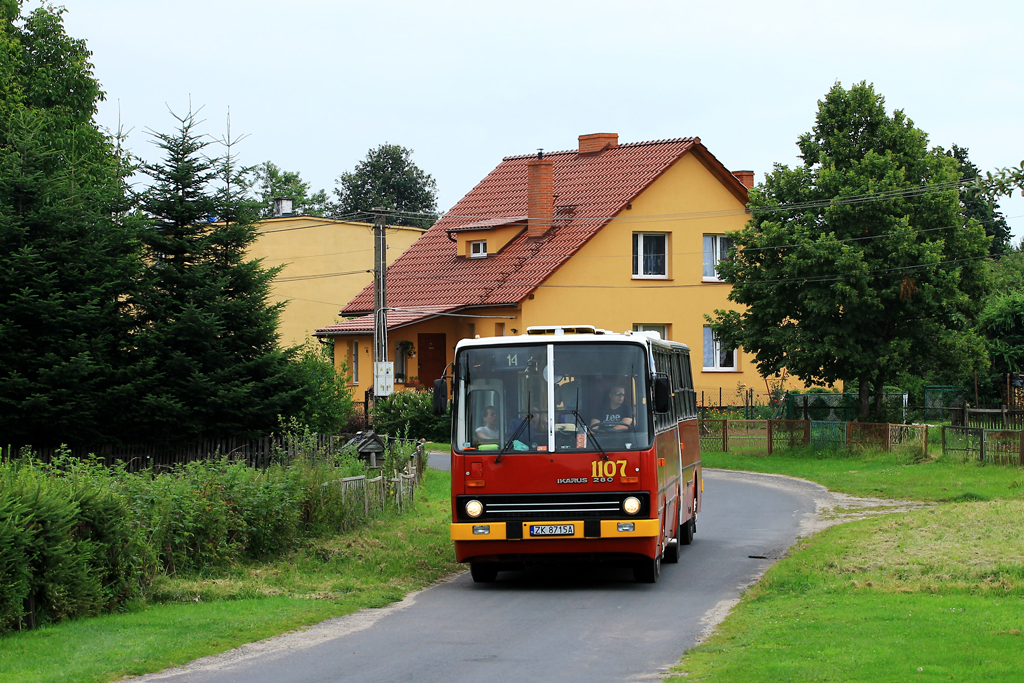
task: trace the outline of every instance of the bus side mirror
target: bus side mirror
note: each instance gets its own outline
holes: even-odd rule
[[[433,413],[438,416],[444,415],[447,412],[448,404],[447,380],[444,378],[434,380],[433,395]]]
[[[671,391],[669,377],[659,376],[654,378],[654,408],[656,413],[664,413],[669,412],[671,400]]]

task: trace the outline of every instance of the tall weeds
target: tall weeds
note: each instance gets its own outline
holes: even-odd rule
[[[364,521],[368,513],[360,496],[344,495],[338,480],[366,472],[352,449],[320,450],[308,430],[296,429],[290,451],[279,454],[274,465],[261,471],[228,459],[191,462],[164,472],[127,472],[124,467],[106,468],[96,461],[72,459],[65,451],[46,465],[27,457],[0,460],[0,633],[120,609],[143,592],[157,574],[198,573],[230,565],[237,560],[265,558],[287,552],[311,539],[352,528]],[[386,465],[401,470],[403,453],[389,460]]]

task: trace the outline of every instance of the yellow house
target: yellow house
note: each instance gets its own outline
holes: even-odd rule
[[[729,286],[719,281],[714,267],[729,249],[724,233],[742,228],[747,220],[747,191],[754,179],[751,171],[730,172],[695,138],[619,144],[616,134],[581,135],[577,150],[506,158],[389,268],[387,274],[390,359],[396,362],[396,380],[428,386],[445,371],[459,338],[524,334],[528,326],[589,324],[612,331],[653,330],[690,346],[697,399],[708,404],[738,404],[744,388],[763,394],[767,386],[742,350],[722,348],[706,325],[703,315],[734,305],[727,301]],[[342,315],[355,317],[317,330],[318,336],[335,340],[335,359],[349,361],[355,386],[372,387],[373,295],[371,284],[345,306]]]
[[[292,216],[278,210],[279,216],[262,220],[258,227],[259,237],[247,252],[251,258],[261,258],[265,267],[284,266],[272,285],[271,300],[286,304],[279,323],[280,346],[300,345],[328,320],[337,319],[338,310],[372,282],[373,256],[373,225],[311,216]],[[426,229],[394,226],[388,229],[388,264],[392,263],[424,233]]]

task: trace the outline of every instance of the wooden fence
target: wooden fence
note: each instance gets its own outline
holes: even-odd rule
[[[992,430],[1024,430],[1024,409],[1014,408],[1004,405],[997,408],[979,408],[964,406],[950,410],[952,424],[957,427],[987,429]]]
[[[745,452],[755,454],[769,454],[798,446],[837,447],[850,449],[873,447],[888,451],[896,449],[912,449],[927,453],[928,425],[915,425],[799,420],[699,420],[701,450],[722,452]]]

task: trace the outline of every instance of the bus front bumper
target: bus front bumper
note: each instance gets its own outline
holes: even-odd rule
[[[657,537],[661,534],[660,519],[620,520],[600,520],[599,528],[595,523],[585,524],[584,520],[511,522],[452,523],[450,527],[451,540],[456,541],[547,541],[581,539],[617,539]]]

